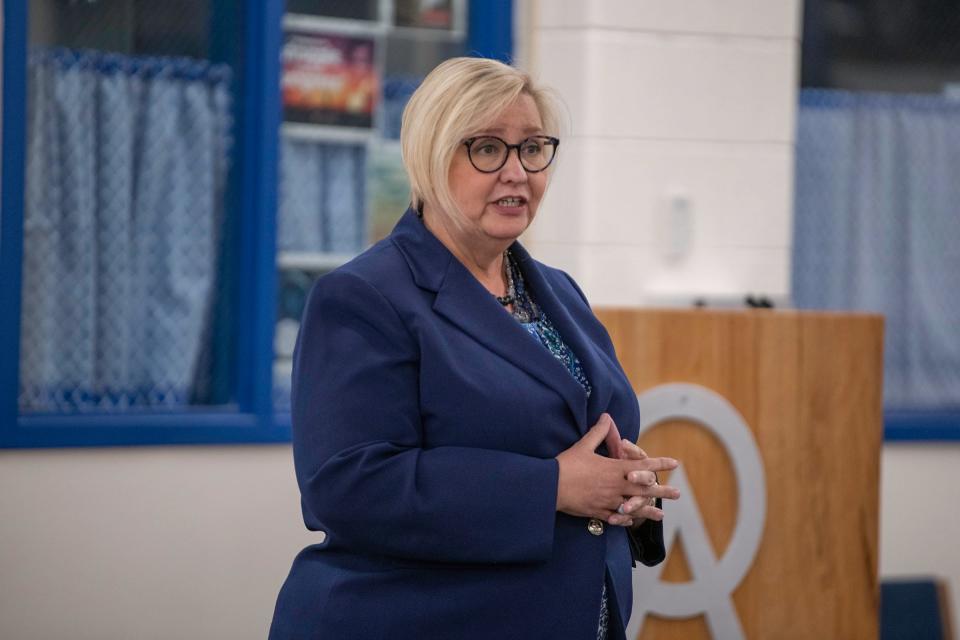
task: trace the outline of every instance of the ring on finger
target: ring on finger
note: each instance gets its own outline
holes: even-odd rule
[[[624,510],[624,504],[626,503],[619,503],[621,504],[617,507],[616,512],[621,515],[626,515],[625,511]]]

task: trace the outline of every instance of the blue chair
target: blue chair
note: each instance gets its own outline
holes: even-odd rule
[[[889,580],[881,582],[881,607],[880,636],[881,640],[952,640],[953,636],[950,626],[950,617],[945,586],[941,580],[929,579],[905,579]]]

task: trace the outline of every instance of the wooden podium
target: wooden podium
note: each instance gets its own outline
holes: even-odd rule
[[[638,394],[667,383],[692,383],[713,390],[735,407],[751,431],[762,461],[766,506],[759,546],[746,574],[729,595],[745,639],[820,638],[877,638],[879,621],[878,544],[878,494],[880,450],[882,439],[882,358],[883,322],[880,316],[775,311],[641,310],[607,310],[597,312],[611,335],[621,361]],[[712,432],[691,420],[668,420],[648,428],[639,443],[650,454],[679,458],[708,536],[711,558],[722,559],[732,536],[740,509],[735,472],[728,452]],[[643,617],[638,637],[646,640],[712,638],[710,620],[702,614],[678,620],[651,613]],[[663,583],[691,583],[690,553],[680,529],[659,576]],[[643,611],[644,593],[635,593],[634,612]]]

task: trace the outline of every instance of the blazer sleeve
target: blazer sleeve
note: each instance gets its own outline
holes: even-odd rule
[[[334,272],[317,282],[308,301],[295,354],[292,395],[294,456],[305,521],[310,528],[324,530],[336,543],[358,551],[420,561],[467,563],[532,562],[548,560],[552,551],[558,476],[558,462],[504,451],[464,447],[424,447],[420,413],[418,344],[392,304],[366,280],[350,272]]]
[[[645,520],[639,527],[628,528],[627,532],[630,545],[633,566],[636,567],[638,562],[648,566],[652,566],[658,564],[664,560],[666,555],[663,534],[663,526],[662,521]],[[569,274],[562,272],[566,279],[582,300],[589,307],[589,303],[584,293]],[[662,501],[657,499],[656,504],[657,508],[662,508]],[[612,341],[608,346],[613,354]]]

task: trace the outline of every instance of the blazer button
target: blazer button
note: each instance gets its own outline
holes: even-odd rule
[[[593,535],[598,536],[602,535],[604,531],[604,526],[603,522],[595,518],[593,518],[588,521],[587,527],[588,531]]]

